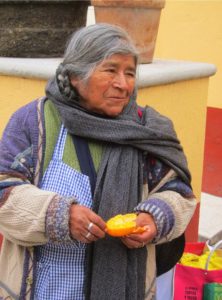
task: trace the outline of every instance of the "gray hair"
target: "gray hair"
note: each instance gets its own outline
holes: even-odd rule
[[[74,92],[70,82],[70,77],[77,77],[86,82],[96,67],[98,65],[104,60],[114,54],[129,54],[133,56],[136,66],[138,63],[138,53],[129,35],[120,27],[109,24],[101,23],[81,28],[73,34],[68,42],[64,55],[63,61],[59,66],[56,73],[57,79],[61,92],[65,94],[70,100]]]

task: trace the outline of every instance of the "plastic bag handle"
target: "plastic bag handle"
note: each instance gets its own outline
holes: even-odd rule
[[[217,242],[212,248],[208,257],[206,261],[205,268],[207,271],[209,266],[210,260],[212,256],[216,249],[217,250],[222,244],[222,240],[221,240]]]

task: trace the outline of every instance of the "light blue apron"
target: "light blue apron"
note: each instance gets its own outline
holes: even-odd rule
[[[37,275],[34,300],[83,300],[84,298],[83,290],[84,270],[84,264],[86,244],[79,242],[74,242],[72,243],[62,244],[48,243],[43,246],[39,246],[36,248],[37,260]],[[41,188],[49,191],[53,191],[63,196],[74,196],[78,201],[81,204],[91,208],[92,204],[92,198],[89,177],[80,173],[69,166],[62,161],[63,154],[67,135],[67,131],[62,124],[52,158],[42,180]]]

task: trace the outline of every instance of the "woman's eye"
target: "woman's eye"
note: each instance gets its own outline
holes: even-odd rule
[[[115,69],[110,69],[112,68],[105,70],[110,73],[114,73],[115,71]]]
[[[135,78],[135,73],[133,72],[127,72],[126,75],[131,77]]]

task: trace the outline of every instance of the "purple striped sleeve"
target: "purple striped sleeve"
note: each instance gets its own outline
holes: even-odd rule
[[[46,216],[46,234],[51,242],[73,242],[73,241],[70,235],[69,224],[69,213],[71,205],[77,203],[75,199],[71,197],[66,197],[56,196],[51,202],[48,208]]]
[[[166,204],[163,200],[155,198],[150,199],[140,203],[135,209],[136,212],[146,212],[152,215],[156,224],[158,233],[154,241],[155,242],[157,241],[168,234],[174,225],[175,221],[173,212],[169,205]]]

